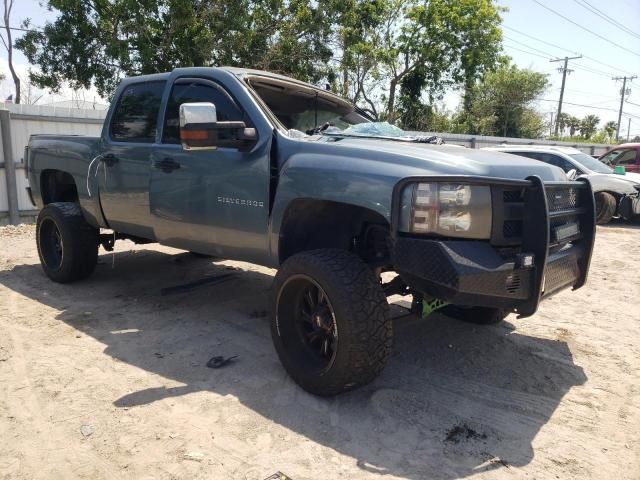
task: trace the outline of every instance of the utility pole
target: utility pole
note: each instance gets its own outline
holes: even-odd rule
[[[554,115],[554,113],[552,110],[550,113],[549,111],[550,117],[550,122],[549,126],[550,130],[550,136],[554,135],[553,134]]]
[[[629,117],[628,120],[628,128],[627,139],[627,143],[629,142],[630,138],[630,129],[631,121],[631,117]]]
[[[623,108],[625,95],[627,94],[626,87],[627,80],[631,81],[638,77],[635,75],[630,77],[625,76],[621,77],[613,77],[613,81],[623,80],[623,85],[621,91],[621,99],[618,119],[616,136],[616,140],[619,144],[620,135],[619,137],[620,129],[620,125],[622,117]]]
[[[571,57],[567,57],[550,60],[552,62],[564,61],[564,66],[558,69],[563,75],[562,80],[561,89],[558,107],[556,118],[555,129],[555,136],[558,136],[559,124],[560,116],[562,112],[562,105],[567,73],[571,73],[573,71],[568,69],[568,60],[578,59],[582,58],[582,55],[579,56]]]

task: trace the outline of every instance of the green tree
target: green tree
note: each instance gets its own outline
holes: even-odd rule
[[[617,122],[613,121],[608,121],[603,127],[603,129],[609,141],[613,139],[615,134],[617,130]]]
[[[471,113],[476,127],[473,133],[514,137],[526,136],[535,138],[540,136],[544,129],[544,121],[538,113],[533,109],[532,104],[548,88],[548,80],[546,75],[511,65],[502,67],[485,75],[484,79],[475,86]]]
[[[414,97],[404,101],[404,105],[416,101],[425,93],[430,102],[442,94],[447,86],[465,84],[471,85],[483,72],[495,67],[501,47],[500,17],[498,8],[493,0],[431,0],[427,2],[419,0],[389,0],[384,16],[379,58],[387,83],[386,111],[390,119],[397,118],[396,99],[399,90],[404,86],[405,91],[399,94]]]
[[[583,118],[580,124],[580,131],[582,136],[586,139],[592,137],[597,130],[597,126],[600,121],[599,117],[595,115],[591,114]]]
[[[376,91],[380,90],[382,80],[381,71],[379,67],[381,51],[381,27],[390,4],[388,0],[336,0],[336,18],[335,39],[337,55],[334,59],[336,72],[335,76],[337,80],[334,85],[334,89],[340,94],[367,110],[376,118],[379,114],[379,103],[374,95]]]
[[[582,124],[582,121],[578,118],[574,116],[569,115],[567,116],[566,125],[567,125],[569,129],[570,137],[572,137],[575,135],[576,131],[580,129]]]
[[[569,123],[570,115],[564,112],[557,116],[556,122],[558,123],[558,129],[560,136],[563,136],[564,132],[567,127]]]
[[[231,2],[216,0],[48,0],[45,5],[58,14],[56,20],[45,25],[43,32],[29,31],[15,43],[31,63],[38,66],[40,71],[32,73],[31,77],[36,86],[57,90],[68,80],[73,88],[87,88],[94,84],[101,95],[109,95],[123,76],[169,71],[176,67],[220,65],[235,65],[259,68],[290,74],[304,80],[317,81],[327,74],[327,62],[333,57],[329,43],[335,11],[332,0],[319,0],[312,3],[301,0],[238,0]]]

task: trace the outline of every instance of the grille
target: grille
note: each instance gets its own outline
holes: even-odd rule
[[[525,199],[524,198],[523,190],[505,190],[503,193],[503,199],[505,203],[512,203],[521,202]]]
[[[506,220],[503,224],[503,234],[505,238],[519,238],[522,234],[522,221],[518,220]]]
[[[575,188],[551,188],[547,189],[546,193],[549,211],[554,212],[564,210],[573,209],[579,207],[578,194]]]

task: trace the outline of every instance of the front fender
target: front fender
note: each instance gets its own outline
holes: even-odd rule
[[[298,154],[293,156],[282,166],[277,191],[271,216],[269,246],[271,258],[278,264],[279,241],[286,210],[294,200],[304,199],[330,201],[365,208],[379,214],[390,222],[392,191],[399,178],[396,171],[394,175],[389,169],[380,169],[380,162],[372,162],[362,159],[347,158],[314,154]]]

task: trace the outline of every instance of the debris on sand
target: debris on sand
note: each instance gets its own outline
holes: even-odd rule
[[[172,294],[188,292],[205,285],[216,284],[228,281],[234,278],[235,274],[228,273],[215,276],[208,277],[191,282],[175,286],[168,287],[161,289],[160,294],[164,296]]]
[[[204,454],[199,452],[194,451],[192,452],[188,452],[183,455],[183,459],[197,462],[201,462],[204,460],[205,456]]]
[[[292,480],[290,477],[279,471],[264,479],[265,480]]]
[[[452,428],[448,431],[444,441],[451,442],[457,444],[461,441],[467,439],[487,439],[487,435],[484,433],[479,433],[477,432],[466,424],[457,425]]]
[[[94,430],[93,426],[89,425],[82,425],[80,429],[81,434],[85,437],[87,437],[91,436],[94,432]]]
[[[238,357],[237,355],[230,357],[226,358],[222,356],[215,356],[208,361],[206,365],[209,368],[216,369],[221,368],[229,364]]]

